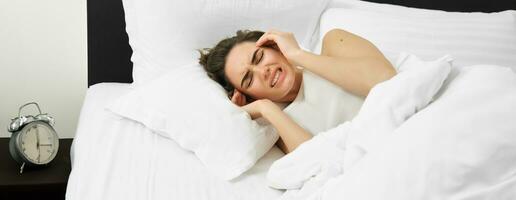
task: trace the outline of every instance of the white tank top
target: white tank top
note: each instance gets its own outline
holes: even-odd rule
[[[342,88],[319,76],[307,70],[303,70],[303,78],[301,87],[297,96],[297,98],[282,110],[301,126],[314,135],[334,127],[344,122],[352,119],[358,112],[363,103],[364,99],[347,92]]]

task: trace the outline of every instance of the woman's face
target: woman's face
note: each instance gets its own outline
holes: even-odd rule
[[[226,59],[225,73],[232,85],[238,90],[254,99],[269,99],[273,101],[280,102],[291,101],[297,95],[297,91],[294,87],[297,79],[297,69],[290,64],[280,51],[273,48],[265,47],[256,47],[254,42],[243,42],[234,46],[230,51]]]

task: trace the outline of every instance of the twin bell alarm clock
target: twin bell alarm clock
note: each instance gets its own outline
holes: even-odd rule
[[[12,120],[8,127],[8,131],[12,133],[9,144],[9,150],[12,158],[21,164],[20,170],[20,174],[23,173],[24,167],[40,167],[45,166],[53,160],[57,153],[59,145],[59,139],[57,134],[53,127],[54,119],[47,114],[42,114],[39,106],[36,102],[31,102],[20,106],[18,116]],[[30,105],[35,105],[40,113],[34,116],[30,115],[21,116],[20,114],[23,108]]]

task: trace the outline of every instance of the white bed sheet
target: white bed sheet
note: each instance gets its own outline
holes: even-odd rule
[[[82,108],[77,131],[72,146],[71,154],[72,168],[67,187],[66,198],[70,200],[91,199],[165,199],[195,200],[212,199],[243,199],[252,200],[275,199],[281,195],[284,191],[273,189],[267,186],[265,174],[272,163],[284,154],[276,147],[270,150],[252,169],[233,181],[228,182],[214,176],[208,172],[194,154],[182,149],[173,141],[155,134],[137,122],[122,118],[104,109],[105,105],[114,99],[130,90],[130,84],[112,83],[100,83],[89,88]]]

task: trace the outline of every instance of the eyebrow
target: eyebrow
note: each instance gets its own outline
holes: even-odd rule
[[[248,70],[243,77],[241,81],[240,87],[243,88],[243,84],[246,79],[247,78],[249,74],[249,70]],[[251,61],[252,64],[255,63],[256,55],[259,49],[258,47],[254,52],[252,56]]]

